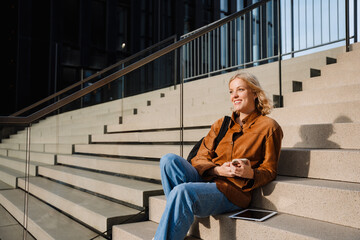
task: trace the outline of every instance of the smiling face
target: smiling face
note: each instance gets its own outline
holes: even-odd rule
[[[256,95],[248,85],[247,82],[239,78],[236,78],[229,83],[229,87],[230,99],[233,105],[233,111],[237,112],[239,115],[241,112],[241,119],[242,119],[248,115],[255,110],[255,100],[257,97]]]

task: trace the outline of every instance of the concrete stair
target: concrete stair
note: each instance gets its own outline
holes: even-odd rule
[[[358,183],[360,183],[360,177],[359,173],[360,165],[359,159],[360,155],[360,149],[312,149],[290,148],[283,148],[280,156],[278,170],[278,174],[285,176],[292,176],[304,178],[309,178],[339,181]]]
[[[23,208],[25,188],[29,190],[29,231],[36,239],[89,239],[112,227],[112,239],[152,239],[166,203],[160,182],[159,157],[170,152],[186,156],[194,144],[209,131],[210,125],[216,120],[231,113],[227,92],[228,79],[234,74],[230,73],[201,80],[189,82],[184,85],[184,125],[183,140],[187,143],[181,148],[180,143],[180,88],[166,88],[46,118],[31,126],[30,163],[30,174],[28,188],[24,181],[26,151],[26,131],[21,131],[0,143],[0,204],[22,224]],[[347,53],[341,48],[283,61],[284,108],[274,109],[271,115],[285,130],[277,180],[254,192],[253,207],[277,210],[277,216],[261,223],[229,219],[227,214],[205,218],[197,218],[189,232],[193,236],[186,239],[268,239],[270,235],[275,239],[360,239],[359,199],[360,193],[359,161],[360,153],[359,137],[360,133],[359,89],[360,83],[358,64],[360,48],[354,47],[354,52]],[[263,87],[269,91],[270,95],[277,94],[277,62],[247,69],[257,75]],[[301,85],[303,91],[291,93],[294,80]],[[336,58],[336,63],[326,65],[326,57]],[[311,68],[319,70],[320,76],[311,77]]]
[[[122,142],[153,142],[155,138],[156,142],[179,142],[181,133],[179,129],[164,131],[159,130],[159,131],[153,130],[155,131],[139,132],[130,132],[109,134],[97,135],[91,135],[91,143],[99,143]],[[183,133],[184,141],[196,141],[203,136],[207,134],[210,128],[202,128],[198,129],[185,129]]]
[[[40,166],[38,172],[39,175],[45,177],[57,180],[76,187],[80,188],[127,203],[135,206],[144,207],[148,206],[148,196],[162,194],[162,188],[160,184],[145,182],[128,178],[99,173],[85,170],[57,165],[59,166]]]
[[[26,225],[30,233],[37,239],[85,239],[87,240],[97,236],[97,233],[94,232],[67,217],[34,197],[29,195],[28,202],[28,209]],[[23,223],[24,215],[24,206],[25,196],[24,192],[19,189],[14,189],[12,190],[2,190],[0,193],[0,201],[2,206],[9,211],[18,222]],[[95,239],[105,239],[100,236]]]
[[[269,235],[273,239],[331,239],[335,240],[340,239],[357,239],[360,235],[360,230],[349,227],[317,220],[281,212],[264,222],[256,222],[240,220],[234,220],[227,217],[233,213],[225,214],[203,218],[196,218],[189,233],[204,239],[269,239]],[[113,235],[117,239],[151,239],[154,235],[164,209],[166,204],[166,200],[164,196],[150,197],[149,221],[137,223],[118,225],[113,227]],[[138,231],[143,225],[144,231]]]
[[[359,160],[360,149],[359,140],[359,113],[358,109],[359,101],[358,87],[360,86],[359,70],[346,61],[347,57],[342,57],[337,63],[321,67],[321,76],[313,77],[303,81],[304,85],[303,92],[287,93],[284,97],[285,107],[281,109],[275,109],[271,116],[280,123],[285,133],[278,171],[279,176],[277,180],[254,192],[253,207],[269,209],[279,211],[278,215],[262,223],[257,223],[245,221],[236,221],[228,218],[228,214],[200,219],[196,219],[189,234],[204,239],[268,239],[270,235],[277,239],[360,239],[360,232],[359,209],[356,205],[359,201],[360,189],[358,173],[360,169]],[[149,222],[118,225],[113,228],[113,238],[118,239],[151,239],[154,235],[166,203],[165,196],[156,196],[149,199]],[[108,131],[120,132],[132,129],[119,125],[107,126]],[[342,73],[344,81],[330,77],[334,72],[338,72],[338,76]],[[202,113],[209,112],[210,106],[205,106]],[[345,53],[353,59],[357,53]],[[202,115],[207,119],[214,119],[213,115]],[[136,232],[142,225],[145,229],[140,233]],[[191,115],[193,120],[197,113]],[[349,74],[343,74],[350,69]]]
[[[306,178],[285,177],[281,176],[274,181],[262,188],[254,191],[252,205],[256,207],[261,208],[276,210],[280,212],[304,217],[323,221],[360,229],[360,217],[358,203],[360,196],[360,184],[356,183],[339,182]],[[333,208],[333,212],[328,210]]]
[[[17,183],[17,178],[24,177],[24,173],[20,171],[12,169],[12,168],[1,165],[0,166],[0,181],[5,183],[5,184],[9,185],[14,188],[16,187]]]
[[[1,206],[0,207],[0,217],[1,215],[0,222],[0,239],[20,239],[31,240],[35,240],[35,238],[28,233],[27,234],[26,236],[23,236],[23,229],[21,225],[6,211],[6,209]],[[1,187],[1,183],[0,185],[0,189],[4,189],[2,188]]]
[[[75,145],[75,153],[82,153],[100,155],[113,156],[130,157],[128,156],[139,158],[158,158],[163,155],[170,152],[177,154],[180,154],[180,145],[149,144],[143,144],[140,150],[137,145],[131,144],[92,144],[94,145],[88,144],[90,145]],[[184,146],[184,154],[186,155],[191,151],[192,146]]]
[[[105,157],[82,155],[72,154],[74,155],[58,155],[57,161],[59,164],[79,167],[80,168],[84,168],[96,170],[104,172],[115,172],[119,174],[132,176],[134,177],[151,179],[160,181],[160,176],[159,161],[152,161],[129,159],[125,159]]]
[[[45,178],[39,177],[31,177],[29,180],[29,192],[33,195],[45,202],[49,202],[54,203],[53,206],[54,207],[86,224],[100,232],[104,232],[111,229],[112,225],[120,223],[130,217],[137,214],[139,211],[111,201],[97,197],[97,196],[60,184]],[[18,187],[25,189],[25,179],[19,179]],[[144,213],[136,219],[138,221],[144,219]]]
[[[352,133],[360,133],[360,123],[335,123],[331,124],[315,124],[293,125],[284,125],[283,130],[286,134],[283,140],[282,146],[287,148],[291,147],[296,148],[331,149],[359,149],[360,145],[359,136]]]

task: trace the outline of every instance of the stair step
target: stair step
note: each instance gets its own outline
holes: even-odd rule
[[[261,188],[254,190],[253,195],[252,206],[259,208],[275,210],[283,213],[290,214],[322,221],[326,221],[345,226],[356,228],[360,229],[360,217],[358,203],[360,200],[360,184],[356,183],[339,182],[323,180],[278,176],[277,180],[274,181]],[[159,222],[166,203],[165,196],[159,196],[150,198],[149,219],[155,222]]]
[[[77,155],[57,155],[57,163],[61,164],[74,166],[102,171],[121,174],[139,177],[152,179],[161,180],[159,162],[157,161],[136,160],[132,159],[127,159],[111,158],[95,156]]]
[[[281,213],[278,213],[277,215],[263,222],[258,222],[242,220],[234,220],[227,217],[231,214],[225,214],[217,216],[212,216],[208,218],[197,218],[193,225],[190,233],[204,239],[269,239],[269,235],[273,239],[326,239],[330,240],[343,239],[357,239],[360,235],[359,229],[355,229],[325,222],[310,219]]]
[[[345,226],[356,228],[360,229],[360,216],[358,203],[360,202],[360,184],[356,183],[339,182],[333,181],[299,178],[278,176],[277,180],[274,181],[261,188],[254,190],[252,201],[253,206],[260,208],[275,210],[281,212],[318,220],[325,221]]]
[[[97,234],[73,220],[57,211],[39,200],[29,195],[28,206],[28,220],[27,224],[29,232],[37,239],[56,239],[58,240],[62,239],[66,240],[71,239],[85,239],[87,240],[96,236]],[[24,214],[24,207],[25,193],[19,189],[12,190],[4,190],[0,191],[0,204],[11,213],[18,222],[23,222]],[[99,237],[95,239],[103,239],[105,238]]]
[[[124,239],[129,240],[140,240],[142,239],[151,240],[155,235],[158,224],[150,221],[145,221],[143,222],[126,224],[118,225],[114,226],[112,230],[112,239],[115,240],[120,240]]]
[[[294,107],[294,106],[309,105],[319,104],[334,103],[338,103],[352,101],[360,101],[360,80],[359,84],[355,84],[330,88],[317,89],[298,92],[286,94],[284,96],[284,105],[285,107],[289,106]]]
[[[304,177],[349,182],[360,183],[360,150],[326,149],[289,149],[283,148],[281,151],[278,167],[278,175]]]
[[[358,42],[356,42],[350,45],[350,51],[360,51],[360,43]]]
[[[333,123],[356,122],[360,122],[360,111],[354,111],[354,109],[359,109],[360,101],[353,101],[349,102],[338,103],[324,104],[319,104],[315,105],[277,108],[273,110],[270,116],[276,120],[281,126],[290,124],[294,125],[301,124],[316,124]]]
[[[159,131],[143,132],[137,131],[139,132],[118,133],[114,134],[92,135],[91,138],[91,143],[112,142],[180,142],[180,134],[181,134],[180,130],[168,130],[166,131]],[[184,130],[183,136],[185,141],[196,141],[207,134],[210,129],[206,128],[207,129],[190,129]]]
[[[2,165],[12,169],[21,172],[24,176],[26,168],[26,163],[24,160],[10,157],[6,157],[0,156],[0,165]],[[41,163],[41,162],[32,161],[30,162],[29,171],[30,175],[36,175],[37,167],[38,166],[44,165],[45,166],[50,164]]]
[[[30,161],[34,161],[52,165],[55,164],[55,154],[52,153],[36,152],[31,151],[29,155],[30,155]],[[8,150],[8,156],[20,159],[26,160],[27,153],[26,151]]]
[[[165,195],[160,195],[158,196],[153,196],[149,198],[149,220],[150,220],[156,223],[159,223],[162,215],[166,206],[166,199]]]
[[[309,148],[340,149],[338,148],[347,149],[360,149],[359,135],[360,137],[360,123],[335,123],[333,124],[322,124],[300,125],[283,125],[282,129],[284,133],[284,137],[282,142],[282,146],[287,148],[291,147],[298,148]]]
[[[29,180],[29,192],[51,205],[97,230],[100,232],[105,232],[108,228],[109,230],[113,224],[118,224],[127,219],[136,215],[139,211],[125,206],[90,194],[40,177],[31,177]],[[25,179],[19,179],[18,184],[20,188],[25,189]],[[136,219],[140,220],[141,218]]]
[[[45,144],[44,148],[44,152],[48,153],[65,154],[71,154],[73,151],[73,144]]]
[[[50,166],[46,167],[40,166],[38,170],[39,175],[63,182],[86,190],[106,196],[137,206],[144,207],[148,206],[148,197],[152,195],[158,195],[163,193],[162,187],[161,185],[132,179],[109,175],[62,166]]]
[[[360,230],[358,229],[347,227],[321,221],[280,213],[263,222],[258,222],[242,220],[235,220],[228,217],[231,213],[203,218],[196,218],[191,228],[189,233],[195,237],[184,239],[209,239],[213,240],[222,239],[269,239],[269,235],[273,239],[316,239],[339,240],[337,239],[348,240],[359,239],[360,235]],[[155,234],[158,224],[150,221],[144,222],[121,225],[117,225],[113,227],[113,240],[127,239],[136,240],[145,239],[143,240],[151,239]]]
[[[0,180],[0,190],[8,189],[12,189],[13,187],[6,183]]]
[[[0,155],[3,156],[7,156],[8,150],[6,149],[1,149],[0,147]]]
[[[61,145],[64,144],[64,145],[79,144],[83,143],[84,144],[89,143],[89,135],[67,136],[57,136],[55,135],[36,137],[32,135],[31,138],[31,144],[30,149],[34,151],[34,146],[42,144],[50,145],[57,144]],[[2,140],[4,144],[21,144],[21,149],[20,146],[13,149],[18,150],[20,150],[18,149],[24,150],[26,145],[26,138],[24,137],[15,137],[18,135],[13,135],[8,139],[4,139]],[[0,147],[2,146],[0,143]],[[9,148],[11,147],[6,147]]]
[[[102,155],[114,156],[129,157],[127,156],[142,158],[160,158],[164,155],[170,152],[180,155],[180,145],[154,144],[143,144],[139,149],[139,145],[133,144],[90,144],[88,145],[75,145],[75,153],[93,154]],[[187,155],[191,151],[192,146],[184,145],[184,155]]]
[[[350,63],[356,65],[356,64],[359,65],[360,63],[360,50],[358,49],[354,46],[353,50],[348,52],[343,53],[338,56],[338,61],[342,63]]]
[[[124,116],[123,119],[123,124],[117,124],[107,125],[106,128],[108,133],[113,132],[118,132],[138,130],[156,129],[173,128],[180,127],[179,114],[170,114],[172,115],[167,114],[167,119],[164,119],[160,117],[155,114],[144,114],[142,115],[137,115],[136,117],[132,116]],[[146,119],[146,121],[142,120]]]
[[[3,142],[1,143],[0,144],[0,149],[9,149],[16,150],[20,150],[20,144],[18,143],[9,143]],[[2,141],[4,141],[3,139]]]
[[[340,68],[335,71],[329,68],[331,68],[335,66],[337,66],[337,64],[334,64],[327,66],[327,69],[323,71],[322,75],[318,77],[307,79],[303,81],[303,90],[320,89],[332,87],[336,87],[355,84],[359,84],[360,82],[358,70],[356,71],[350,71],[343,69]],[[353,68],[354,64],[349,66]]]
[[[112,239],[115,240],[120,240],[124,239],[129,240],[140,240],[142,239],[147,240],[151,240],[154,236],[155,235],[158,224],[151,221],[144,221],[146,222],[133,223],[118,225],[114,226],[113,229]],[[189,236],[188,236],[183,239],[186,240],[198,240],[200,239],[195,237]]]
[[[6,239],[14,240],[18,239],[35,240],[35,238],[34,238],[29,234],[26,235],[26,238],[24,238],[23,233],[23,228],[0,204],[0,239],[8,240]]]
[[[0,166],[0,181],[4,182],[4,183],[9,185],[14,188],[15,188],[17,184],[17,178],[22,177],[24,177],[24,173],[20,172],[22,171],[15,170],[5,166],[1,165]]]

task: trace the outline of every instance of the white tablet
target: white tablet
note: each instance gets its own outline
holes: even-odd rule
[[[263,221],[277,214],[277,212],[268,210],[256,209],[246,209],[230,216],[228,217],[232,218],[248,220],[257,221]]]

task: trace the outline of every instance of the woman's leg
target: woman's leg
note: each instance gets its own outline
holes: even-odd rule
[[[167,154],[161,158],[160,163],[162,183],[167,200],[166,207],[159,224],[155,238],[156,240],[177,239],[183,240],[187,233],[194,219],[194,215],[206,217],[204,216],[219,214],[225,212],[233,211],[240,208],[228,201],[228,200],[223,193],[218,190],[215,183],[207,183],[202,181],[201,177],[193,166],[181,157],[174,154]]]
[[[162,183],[165,195],[167,197],[172,189],[176,186],[182,183],[187,182],[200,182],[202,181],[201,177],[193,166],[183,158],[177,155],[173,154],[165,154],[160,160],[160,166]]]
[[[187,233],[194,219],[194,215],[203,217],[233,211],[240,209],[226,198],[225,195],[218,190],[215,183],[195,182],[191,182],[189,183],[183,183],[174,187],[168,196],[165,210],[163,214],[156,233],[155,238],[157,240],[183,240]]]

